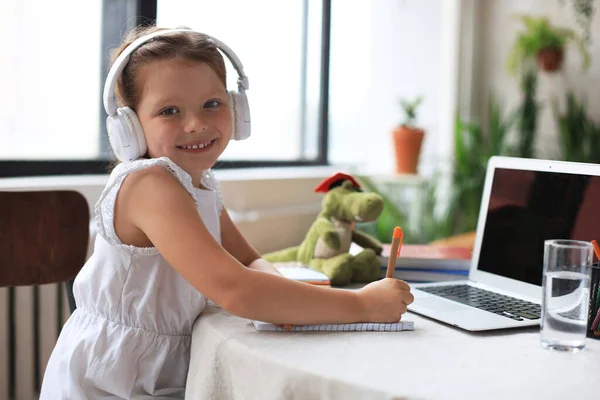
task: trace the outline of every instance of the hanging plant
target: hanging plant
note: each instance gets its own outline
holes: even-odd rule
[[[561,68],[562,64],[565,46],[571,44],[576,45],[582,56],[584,71],[588,68],[590,60],[589,54],[583,41],[573,30],[563,27],[554,26],[546,17],[536,17],[525,15],[520,17],[526,29],[518,34],[508,57],[508,69],[511,74],[515,75],[518,69],[531,60],[536,60],[539,68],[544,71],[549,72],[557,71]]]

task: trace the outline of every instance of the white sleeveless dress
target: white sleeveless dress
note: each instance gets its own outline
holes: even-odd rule
[[[115,199],[125,177],[135,171],[157,165],[167,168],[193,197],[202,220],[214,238],[221,243],[219,219],[222,203],[219,186],[210,169],[203,173],[202,183],[208,190],[193,187],[191,177],[168,158],[139,160],[118,165],[111,174],[108,183],[95,207],[97,232],[93,254],[75,279],[74,292],[77,308],[65,324],[46,368],[40,400],[79,399],[183,399],[190,355],[192,326],[206,305],[206,298],[172,268],[154,247],[141,248],[123,244],[116,235],[113,222]]]

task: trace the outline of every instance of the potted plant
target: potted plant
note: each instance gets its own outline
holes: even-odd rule
[[[564,57],[564,50],[565,46],[571,43],[575,44],[578,48],[583,58],[583,69],[586,70],[589,65],[589,54],[586,49],[584,41],[572,30],[567,28],[552,25],[546,17],[535,17],[524,15],[520,18],[525,26],[525,31],[519,33],[511,49],[508,59],[508,69],[510,73],[514,75],[521,65],[531,60],[536,60],[539,69],[548,72],[554,72],[561,68]]]
[[[421,103],[423,98],[419,96],[411,102],[403,99],[400,100],[400,104],[404,112],[405,116],[404,121],[393,130],[393,138],[395,154],[396,172],[400,174],[416,174],[422,142],[424,137],[424,130],[416,126],[416,110]]]

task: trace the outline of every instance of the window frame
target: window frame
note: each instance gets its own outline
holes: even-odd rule
[[[317,140],[317,157],[312,160],[218,160],[213,169],[223,169],[273,167],[328,166],[329,84],[330,30],[331,0],[322,0],[320,68],[320,85],[319,89],[320,99],[318,115]],[[120,43],[122,33],[136,25],[155,23],[157,15],[157,0],[104,0],[102,6],[102,19],[100,82],[103,87],[109,66],[109,51]],[[0,178],[15,177],[69,175],[95,175],[108,173],[113,160],[100,158],[85,160],[0,160]],[[99,117],[100,135],[99,139],[101,153],[108,154],[109,146],[106,131],[106,114],[101,100]],[[306,128],[304,118],[302,124],[302,141],[305,142]],[[304,0],[304,10],[308,8],[308,0]],[[304,72],[306,76],[306,62],[303,62]],[[306,58],[306,44],[303,48]],[[301,112],[305,114],[303,103]],[[307,33],[304,28],[305,42]],[[305,17],[304,24],[306,28],[307,21]]]

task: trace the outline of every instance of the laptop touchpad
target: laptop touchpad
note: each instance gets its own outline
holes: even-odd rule
[[[455,311],[465,310],[466,306],[456,302],[438,297],[434,296],[426,296],[422,297],[416,296],[415,301],[408,308],[418,312],[418,311],[423,312],[437,313]]]

